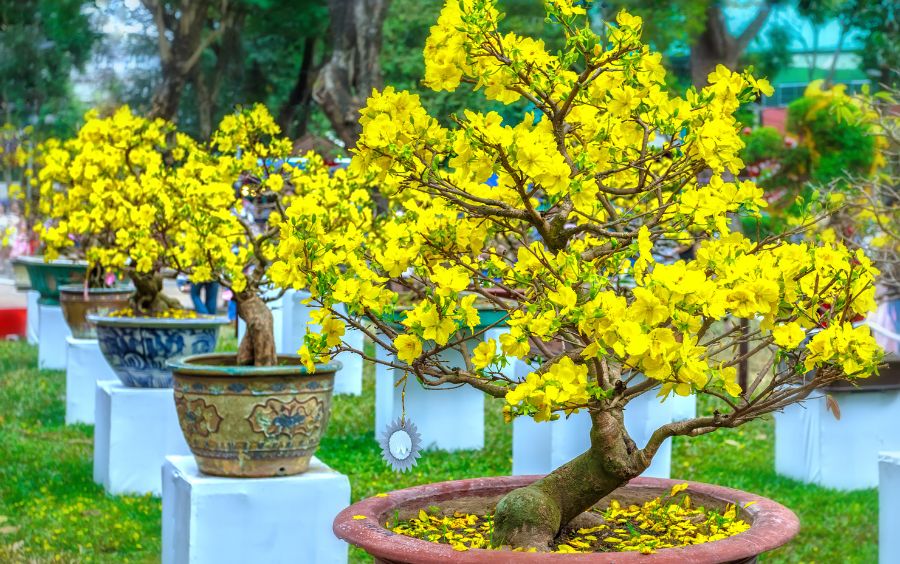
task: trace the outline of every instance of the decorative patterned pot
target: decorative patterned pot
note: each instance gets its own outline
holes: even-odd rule
[[[751,528],[743,533],[717,541],[677,548],[661,549],[650,555],[635,552],[579,554],[534,553],[472,549],[460,552],[445,544],[438,544],[393,533],[383,526],[390,519],[406,519],[416,515],[420,509],[436,506],[445,514],[458,510],[478,514],[493,511],[498,501],[511,490],[528,485],[541,476],[517,476],[470,479],[429,484],[391,492],[385,497],[372,497],[356,503],[345,509],[335,518],[333,529],[336,536],[363,549],[374,557],[376,563],[391,564],[409,563],[424,564],[441,564],[447,562],[470,564],[490,564],[498,562],[554,563],[679,564],[748,563],[756,561],[756,556],[785,544],[799,532],[799,519],[789,509],[769,499],[741,491],[703,483],[691,482],[687,491],[696,505],[721,508],[730,503],[741,506],[739,518],[751,523]],[[624,505],[640,503],[669,492],[673,486],[685,481],[638,477],[597,504],[603,507],[611,499],[616,499]]]
[[[297,355],[278,355],[278,366],[235,366],[235,354],[205,354],[169,361],[174,374],[176,407],[181,427],[201,471],[208,474],[232,477],[263,477],[295,475],[306,471],[324,433],[329,419],[335,372],[341,368],[339,363],[317,365],[315,373],[309,373]]]
[[[46,305],[59,305],[59,288],[64,285],[82,284],[87,274],[88,266],[87,262],[60,259],[45,263],[43,257],[37,256],[18,258],[26,266],[32,288],[40,293],[39,303]]]
[[[88,288],[86,296],[83,285],[64,285],[59,288],[60,302],[65,320],[70,328],[74,339],[97,339],[95,326],[86,319],[88,314],[106,315],[110,312],[126,307],[133,290],[131,286],[118,286],[110,288]]]
[[[16,289],[19,291],[25,291],[31,289],[31,281],[26,264],[21,259],[21,257],[17,257],[11,261],[13,268],[14,281]]]
[[[89,314],[86,320],[95,324],[100,348],[107,361],[121,381],[127,386],[146,388],[164,388],[172,386],[172,374],[166,363],[170,359],[191,354],[210,353],[215,349],[219,327],[230,322],[226,317],[200,317],[191,319],[107,317]]]

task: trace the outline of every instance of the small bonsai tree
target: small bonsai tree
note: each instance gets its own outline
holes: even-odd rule
[[[237,364],[267,366],[277,364],[272,315],[265,302],[278,297],[270,281],[272,262],[277,254],[302,256],[303,250],[295,239],[284,240],[281,235],[287,224],[302,230],[314,239],[322,227],[313,220],[307,225],[296,226],[292,210],[324,207],[337,209],[343,219],[331,227],[364,223],[369,216],[367,192],[356,189],[343,170],[332,176],[320,157],[312,154],[293,164],[288,160],[292,147],[264,106],[258,105],[225,117],[212,137],[209,150],[195,150],[186,161],[181,181],[187,208],[193,211],[182,220],[177,240],[176,262],[182,271],[189,273],[192,282],[216,281],[233,291],[239,317],[246,323],[246,334],[239,344]],[[281,277],[284,287],[305,288],[309,277]],[[349,244],[354,241],[353,233],[345,230],[341,233]]]
[[[174,240],[184,215],[191,211],[183,206],[184,186],[180,181],[179,171],[189,153],[199,149],[188,136],[178,133],[173,125],[160,119],[149,120],[133,114],[128,107],[123,107],[105,119],[92,110],[85,117],[85,124],[74,138],[45,147],[41,154],[42,167],[38,175],[40,186],[40,210],[48,219],[47,223],[35,226],[46,248],[45,256],[51,260],[62,254],[86,257],[93,274],[101,277],[107,272],[126,273],[136,288],[131,303],[135,315],[156,316],[171,308],[181,308],[177,301],[163,294],[162,269],[174,263]]]
[[[875,270],[865,255],[838,244],[813,245],[776,235],[754,243],[730,228],[732,216],[755,213],[765,203],[753,182],[728,182],[721,175],[741,171],[739,126],[733,115],[740,105],[771,89],[765,81],[718,67],[705,88],[674,97],[667,89],[660,57],[640,42],[641,19],[622,12],[598,34],[590,29],[581,4],[568,0],[545,1],[549,19],[566,34],[565,48],[549,54],[541,41],[500,30],[501,15],[490,0],[448,0],[425,45],[425,85],[440,91],[471,84],[496,103],[530,102],[519,123],[506,122],[496,113],[462,112],[448,129],[426,113],[416,95],[388,88],[373,94],[361,116],[363,128],[350,169],[376,182],[391,208],[362,229],[372,235],[345,243],[346,232],[331,225],[340,218],[319,203],[294,201],[286,211],[272,279],[281,285],[303,282],[335,320],[326,331],[308,334],[303,352],[311,358],[329,353],[345,323],[360,328],[394,356],[385,363],[415,377],[424,386],[469,385],[505,402],[506,414],[546,421],[587,409],[592,421],[589,450],[533,484],[505,495],[496,508],[493,544],[545,548],[562,526],[647,468],[660,445],[671,436],[691,437],[741,425],[807,397],[813,390],[841,378],[863,378],[875,372],[881,354],[867,327],[854,328],[848,320],[872,308]],[[715,412],[660,426],[642,448],[630,438],[622,418],[630,400],[658,388],[660,396],[697,394],[718,398]],[[503,311],[509,334],[470,348],[483,331],[476,299]],[[736,365],[765,349],[777,351],[743,389],[735,382]],[[694,246],[694,258],[663,265],[654,258],[654,247],[664,241]],[[509,357],[540,363],[524,380],[508,377],[500,369]],[[730,317],[760,321],[749,334],[722,330],[720,321]],[[447,366],[439,352],[457,349],[467,362],[463,368]],[[710,169],[710,184],[698,186],[697,173]],[[743,341],[748,342],[748,355],[729,354]]]

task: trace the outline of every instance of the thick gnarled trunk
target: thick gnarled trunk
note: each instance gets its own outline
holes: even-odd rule
[[[708,76],[720,64],[734,71],[737,67],[739,58],[743,55],[752,39],[758,35],[768,17],[772,7],[767,0],[759,9],[753,19],[739,35],[735,36],[731,34],[727,28],[725,15],[720,4],[714,2],[710,4],[706,11],[706,24],[704,30],[695,40],[691,46],[690,55],[691,72],[693,84],[699,88],[706,85]]]
[[[589,450],[529,486],[510,492],[496,506],[493,541],[496,546],[507,545],[515,547],[546,549],[562,528],[573,519],[594,505],[602,498],[644,471],[649,463],[625,431],[622,409],[592,413],[591,446]]]
[[[161,275],[152,273],[143,274],[131,273],[130,277],[135,288],[135,291],[131,299],[131,307],[136,315],[147,316],[156,316],[169,309],[181,309],[181,305],[178,301],[163,294],[163,279]]]
[[[237,312],[239,316],[246,324],[246,332],[239,345],[237,356],[237,365],[272,366],[277,365],[277,357],[274,336],[274,326],[272,314],[264,301],[256,294],[237,293],[235,297],[237,304]]]

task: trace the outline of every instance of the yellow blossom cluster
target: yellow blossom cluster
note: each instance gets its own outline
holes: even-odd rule
[[[772,89],[765,80],[719,67],[710,76],[709,85],[677,97],[666,87],[661,58],[640,41],[641,19],[622,11],[601,35],[584,26],[580,7],[564,1],[546,3],[549,18],[567,35],[566,50],[550,55],[540,42],[499,30],[501,15],[491,0],[450,0],[426,43],[426,84],[438,90],[472,84],[490,99],[507,102],[526,97],[536,110],[513,122],[494,112],[462,111],[453,127],[444,127],[423,108],[417,95],[388,88],[374,92],[360,115],[363,129],[346,178],[318,178],[314,183],[343,193],[340,213],[317,196],[293,208],[292,222],[283,222],[271,278],[282,287],[304,286],[339,320],[361,326],[374,322],[383,345],[420,377],[475,385],[495,395],[506,394],[509,415],[528,414],[542,421],[581,408],[601,408],[639,375],[657,382],[663,395],[701,393],[737,397],[736,361],[720,354],[734,344],[709,329],[729,317],[759,321],[753,346],[779,348],[795,366],[803,361],[815,368],[854,368],[853,377],[872,375],[882,355],[862,329],[848,333],[840,354],[813,353],[802,345],[813,331],[864,315],[874,307],[874,278],[879,272],[863,254],[835,242],[814,244],[783,236],[755,242],[732,228],[736,216],[755,216],[765,205],[761,189],[751,182],[726,180],[743,168],[737,108]],[[311,331],[302,351],[310,360],[324,354],[344,324],[335,324],[329,335]],[[500,371],[512,357],[540,361],[540,367],[523,379],[510,378]],[[452,347],[466,359],[464,369],[448,367],[437,352]],[[689,259],[661,258],[657,252],[668,245],[690,249]],[[478,344],[485,330],[500,326],[509,328],[501,337]],[[375,187],[371,198],[348,198],[359,184]],[[359,214],[353,209],[378,203],[379,214]],[[710,171],[708,183],[697,180],[702,170]]]
[[[651,499],[640,505],[623,506],[613,499],[605,510],[593,509],[591,513],[602,517],[602,522],[594,526],[563,530],[552,551],[556,553],[631,552],[651,554],[660,549],[700,544],[719,540],[742,533],[750,528],[749,524],[739,518],[736,506],[730,503],[721,512],[715,509],[693,506],[690,496],[682,493],[689,488],[687,483],[674,486],[669,494]],[[492,549],[493,516],[455,512],[451,515],[444,515],[437,511],[427,512],[421,509],[416,517],[396,523],[389,522],[385,524],[392,532],[435,543],[448,544],[458,552],[473,549]]]
[[[188,155],[197,149],[196,143],[163,120],[150,120],[134,114],[126,105],[107,118],[90,111],[76,137],[63,142],[50,144],[41,151],[42,167],[39,173],[41,212],[50,220],[48,225],[37,225],[47,258],[53,259],[61,253],[82,253],[93,264],[104,270],[120,271],[128,267],[139,273],[152,273],[170,262],[175,230],[184,211],[177,199],[180,184],[178,172]]]

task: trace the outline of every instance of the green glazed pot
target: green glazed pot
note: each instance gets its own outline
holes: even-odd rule
[[[14,281],[16,289],[19,291],[31,290],[31,282],[26,265],[22,260],[20,256],[11,261],[13,268]]]
[[[35,256],[33,257],[20,257],[20,261],[24,264],[28,272],[32,288],[40,293],[39,303],[45,305],[59,305],[59,288],[64,285],[83,284],[88,270],[88,263],[84,261],[77,261],[60,259],[45,263],[43,257]]]
[[[335,372],[341,368],[339,363],[316,365],[316,373],[309,373],[297,355],[279,355],[277,366],[235,366],[236,355],[215,353],[184,357],[167,363],[173,372],[176,409],[183,433],[201,471],[207,474],[230,477],[263,477],[295,475],[306,471],[325,431],[330,413]]]

